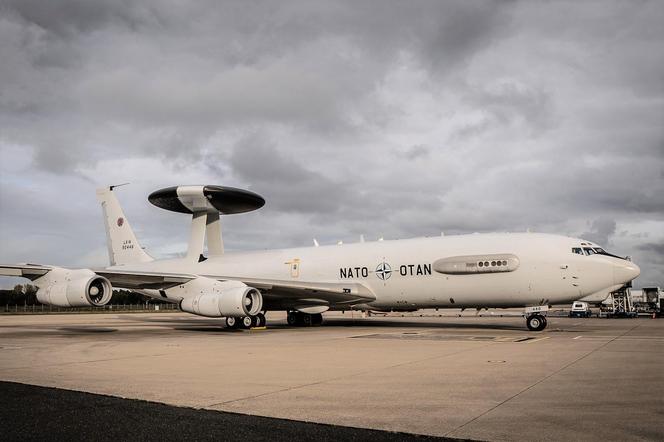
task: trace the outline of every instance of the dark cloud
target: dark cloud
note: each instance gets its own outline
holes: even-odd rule
[[[309,170],[295,160],[282,153],[268,140],[257,134],[251,134],[238,142],[229,158],[229,165],[237,176],[246,182],[251,183],[253,188],[260,189],[267,198],[270,206],[275,207],[278,211],[320,214],[327,216],[331,213],[337,212],[344,201],[350,199],[348,184],[340,180],[336,181],[325,176],[324,170]]]
[[[643,251],[652,252],[660,256],[660,263],[664,258],[664,242],[657,243],[645,243],[637,245],[636,248]]]
[[[136,28],[140,23],[148,19],[150,15],[149,9],[130,1],[120,0],[101,0],[93,3],[82,0],[59,0],[45,3],[38,0],[8,0],[3,3],[5,13],[13,13],[17,15],[28,24],[37,26],[60,37],[73,37],[80,32],[91,32],[114,23],[132,28]]]
[[[582,238],[603,246],[610,246],[610,237],[616,233],[616,220],[604,217],[594,220],[591,225],[589,231],[581,234]]]
[[[664,281],[664,239],[657,242],[650,242],[637,244],[632,255],[634,261],[640,265],[641,269],[641,275],[638,280],[638,286],[663,286],[662,281]]]
[[[659,254],[642,243],[659,244],[664,238],[664,71],[664,6],[658,1],[560,3],[555,2],[399,1],[155,1],[5,0],[0,7],[0,229],[2,261],[25,260],[40,254],[44,241],[28,232],[40,232],[58,238],[59,232],[76,232],[88,239],[73,247],[58,242],[45,258],[76,263],[104,248],[99,215],[94,208],[94,186],[131,181],[120,197],[148,247],[164,255],[176,254],[187,241],[187,219],[152,208],[144,197],[156,188],[180,184],[222,184],[251,188],[267,197],[267,206],[260,212],[224,219],[224,236],[230,248],[259,248],[309,244],[312,235],[325,242],[384,236],[388,238],[480,231],[542,231],[582,236],[634,257],[643,270],[642,280],[664,284]],[[25,239],[25,251],[17,251],[15,238]],[[66,193],[64,210],[58,192]]]

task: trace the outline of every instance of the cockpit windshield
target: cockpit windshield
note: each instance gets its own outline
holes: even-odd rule
[[[572,247],[572,253],[575,254],[587,256],[598,254],[612,257],[622,259],[627,259],[622,257],[612,254],[599,247]]]

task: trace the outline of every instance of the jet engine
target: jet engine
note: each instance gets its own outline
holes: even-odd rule
[[[38,301],[43,304],[61,307],[104,306],[112,299],[112,286],[107,279],[99,276],[89,269],[79,269],[73,270],[55,267],[43,276],[33,281],[38,288],[37,297]]]
[[[180,307],[182,311],[208,317],[240,317],[257,315],[262,309],[263,300],[260,292],[256,289],[238,281],[217,281],[209,278],[199,277],[183,286],[189,289],[180,302]]]

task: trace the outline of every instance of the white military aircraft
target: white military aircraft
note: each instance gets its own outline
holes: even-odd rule
[[[219,215],[242,213],[262,207],[266,201],[255,193],[235,188],[209,185],[169,187],[152,193],[148,200],[158,207],[192,215],[191,232],[186,257],[156,261],[140,246],[113,191],[114,186],[98,189],[97,195],[103,209],[111,266],[99,269],[74,269],[34,264],[0,265],[0,275],[30,278],[38,288],[37,297],[41,303],[59,306],[102,306],[110,302],[113,286],[137,291],[149,296],[178,304],[182,311],[208,317],[225,317],[228,327],[249,327],[266,325],[264,311],[286,310],[290,325],[310,325],[322,323],[322,312],[330,310],[412,311],[423,308],[496,308],[523,307],[527,328],[538,331],[546,327],[546,312],[551,304],[568,303],[590,295],[618,289],[641,274],[639,267],[630,261],[608,253],[595,244],[578,238],[532,233],[459,235],[264,251],[224,252]],[[204,256],[206,238],[208,254]]]

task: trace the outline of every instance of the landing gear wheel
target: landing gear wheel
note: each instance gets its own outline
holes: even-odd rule
[[[287,314],[287,321],[288,325],[293,326],[299,325],[298,324],[298,312],[294,311],[288,311]]]
[[[536,314],[529,316],[526,320],[528,329],[532,331],[541,331],[546,327],[547,323],[546,319],[543,316]]]
[[[238,328],[239,324],[238,318],[234,317],[226,317],[226,326],[231,329],[235,329]]]
[[[259,313],[255,316],[256,318],[256,327],[265,327],[266,325],[266,318],[264,314],[263,313]]]
[[[255,323],[254,318],[255,317],[250,316],[246,316],[241,319],[241,324],[243,328],[248,328],[246,329],[253,327]]]
[[[291,326],[303,326],[307,327],[322,324],[323,319],[322,314],[310,314],[304,313],[297,311],[289,311],[287,314],[287,323]]]

